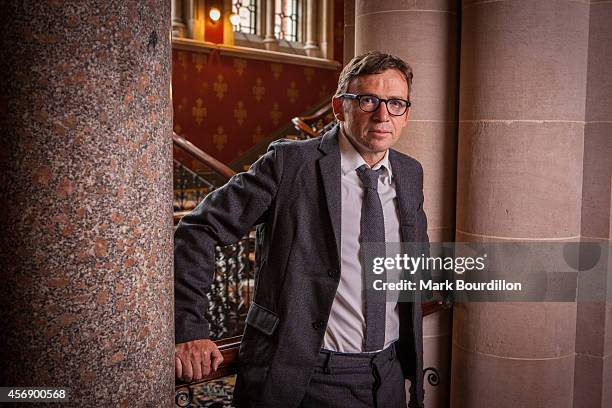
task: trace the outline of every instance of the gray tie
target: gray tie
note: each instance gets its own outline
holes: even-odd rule
[[[377,291],[373,289],[373,281],[380,278],[386,283],[386,270],[383,274],[375,275],[372,271],[374,257],[385,257],[385,235],[384,216],[381,202],[377,191],[379,174],[380,170],[373,170],[366,165],[363,165],[356,170],[364,188],[364,194],[361,212],[361,232],[360,236],[362,265],[365,272],[365,315],[366,329],[364,343],[365,351],[374,351],[383,349],[385,340],[386,298],[384,291]]]

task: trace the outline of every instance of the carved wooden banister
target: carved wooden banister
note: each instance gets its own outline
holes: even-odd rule
[[[315,138],[319,136],[320,136],[320,131],[315,131],[300,118],[296,117],[292,119],[292,122],[297,130],[304,133],[310,138]]]
[[[306,138],[314,138],[320,136],[327,130],[327,126],[333,121],[333,116],[331,116],[332,108],[331,102],[329,102],[314,113],[312,115],[296,117],[291,120],[297,130]]]
[[[332,106],[332,105],[331,101],[329,103],[325,105],[311,115],[304,116],[300,117],[302,120],[307,121],[317,120],[323,117],[327,114],[327,112],[331,110]]]
[[[173,132],[173,143],[196,159],[209,167],[219,174],[229,179],[236,174],[231,168],[226,165],[203,151],[187,140],[183,137]]]

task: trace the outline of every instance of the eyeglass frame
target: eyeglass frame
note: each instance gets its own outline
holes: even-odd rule
[[[358,100],[358,106],[363,112],[370,113],[376,112],[380,107],[382,102],[384,102],[388,113],[392,116],[398,117],[404,115],[411,106],[411,101],[399,98],[394,98],[384,99],[372,94],[360,94],[346,93],[343,93],[336,96],[340,98],[345,98]],[[364,110],[361,106],[361,98],[366,96],[373,97],[379,100],[378,104],[374,110],[370,111]],[[402,101],[406,103],[406,107],[404,111],[400,114],[394,114],[389,110],[387,102],[397,100]]]

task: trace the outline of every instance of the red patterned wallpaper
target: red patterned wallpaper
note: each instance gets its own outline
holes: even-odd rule
[[[291,118],[315,106],[335,91],[339,70],[308,67],[286,63],[279,63],[221,55],[216,50],[210,53],[179,50],[175,49],[172,54],[173,62],[172,86],[174,115],[174,130],[203,150],[225,163],[230,163],[265,137],[288,124]],[[179,159],[197,171],[198,166],[185,156],[178,154]]]

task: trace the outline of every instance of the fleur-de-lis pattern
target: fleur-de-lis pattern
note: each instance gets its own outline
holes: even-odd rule
[[[222,74],[218,74],[220,75],[217,75],[217,79],[213,84],[213,88],[216,95],[219,100],[222,100],[224,96],[228,89],[228,84],[224,80],[224,78]]]
[[[234,67],[239,77],[241,77],[243,74],[247,66],[247,61],[243,59],[235,58],[234,61]]]
[[[255,84],[252,88],[253,93],[257,102],[261,101],[265,94],[265,87],[263,86],[263,82],[261,78],[259,77],[255,79]]]
[[[206,63],[207,58],[206,55],[199,53],[195,53],[193,54],[192,55],[192,60],[195,67],[198,73],[201,72],[204,67]]]
[[[310,67],[305,67],[304,70],[304,76],[307,82],[310,83],[311,83],[315,73],[314,68]]]
[[[275,79],[279,79],[283,70],[283,65],[276,63],[271,63],[270,66],[273,76]]]
[[[219,152],[223,150],[225,145],[228,141],[228,136],[224,132],[224,130],[222,126],[218,126],[217,128],[217,132],[213,135],[213,141],[216,147]]]
[[[174,130],[203,150],[225,163],[230,164],[239,157],[239,151],[246,152],[256,145],[261,143],[263,151],[268,137],[289,124],[292,117],[312,112],[312,107],[319,105],[323,100],[330,97],[336,86],[339,69],[332,69],[300,66],[294,63],[281,63],[224,55],[220,55],[212,62],[208,53],[173,49],[173,63],[172,98],[174,110]],[[179,149],[175,149],[175,157],[190,164],[193,159]]]
[[[234,110],[234,117],[239,126],[242,126],[247,116],[247,111],[244,107],[244,102],[242,101],[238,101],[237,106]]]
[[[274,103],[269,115],[272,121],[275,126],[278,126],[282,117],[282,112],[280,111],[278,103]]]
[[[291,104],[294,104],[299,95],[299,91],[297,88],[296,82],[295,81],[291,81],[289,88],[287,90],[287,95],[289,100]]]
[[[182,97],[180,102],[177,106],[177,108],[179,112],[183,111],[184,108],[187,103],[187,99],[186,97]]]
[[[192,116],[194,117],[195,121],[198,126],[201,126],[202,122],[203,122],[203,118],[207,116],[207,108],[203,105],[203,101],[201,98],[197,98],[195,104],[192,108]]]
[[[188,75],[187,70],[189,66],[188,61],[188,56],[186,52],[182,51],[178,51],[177,54],[177,61],[172,64],[181,68],[181,73],[182,79],[186,81],[188,79]],[[177,70],[174,71],[178,74]]]

